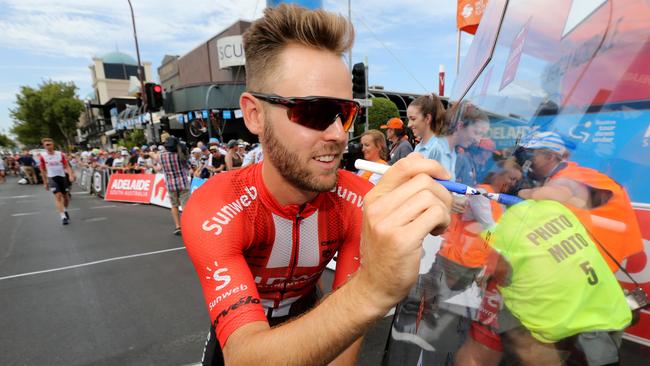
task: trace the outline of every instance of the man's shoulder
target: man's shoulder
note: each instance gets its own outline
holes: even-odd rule
[[[240,170],[217,174],[209,179],[193,192],[184,209],[183,216],[183,225],[201,223],[216,217],[218,213],[222,213],[221,219],[228,222],[254,206],[257,206],[262,188],[257,185],[254,178],[254,172],[246,168]],[[203,230],[209,232],[218,226],[207,225]]]
[[[223,201],[224,202],[240,196],[244,192],[247,187],[256,186],[255,173],[252,166],[241,169],[220,173],[211,177],[194,192],[192,196],[192,201],[198,201],[209,202],[213,204]],[[253,189],[257,192],[257,186]],[[193,199],[196,195],[197,199]]]

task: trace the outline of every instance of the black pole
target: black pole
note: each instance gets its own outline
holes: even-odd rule
[[[144,83],[145,75],[143,75],[144,72],[143,67],[141,62],[139,46],[137,35],[134,13],[132,5],[131,0],[127,0],[130,8],[132,20],[133,32],[135,43],[138,67],[138,77],[140,81],[141,86],[141,90],[140,95],[143,102],[143,105],[149,113],[151,129],[152,134],[156,135],[153,130],[153,117],[151,112],[149,109],[147,97],[145,92]],[[156,139],[153,138],[156,136],[152,136],[152,141]]]

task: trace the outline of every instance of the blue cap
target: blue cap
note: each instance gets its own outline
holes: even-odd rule
[[[218,144],[220,143],[218,139],[214,137],[213,137],[209,139],[209,144]]]

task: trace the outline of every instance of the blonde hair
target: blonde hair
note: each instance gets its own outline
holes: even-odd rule
[[[341,15],[318,9],[314,11],[294,5],[282,4],[276,7],[265,9],[263,17],[255,21],[243,35],[244,47],[246,58],[246,81],[248,90],[262,92],[269,91],[269,76],[275,74],[277,70],[279,55],[284,48],[291,44],[296,44],[329,51],[340,56],[346,51],[351,48],[354,40],[354,27]]]
[[[383,160],[388,160],[388,150],[385,135],[380,131],[375,129],[371,129],[363,133],[360,137],[370,136],[374,145],[379,148],[380,158]]]

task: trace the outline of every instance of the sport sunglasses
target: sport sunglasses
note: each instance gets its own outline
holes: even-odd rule
[[[250,94],[259,99],[269,103],[283,106],[287,108],[287,116],[293,122],[309,128],[321,131],[325,130],[340,117],[345,133],[349,130],[353,124],[356,117],[361,108],[360,104],[353,100],[344,99],[320,96],[296,97],[284,97],[273,94],[251,92]]]

